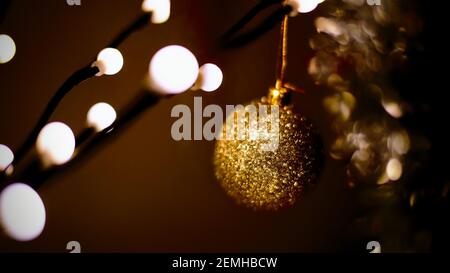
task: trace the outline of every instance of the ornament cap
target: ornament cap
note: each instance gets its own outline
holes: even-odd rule
[[[268,101],[270,104],[283,106],[286,105],[290,104],[291,97],[288,89],[284,87],[283,87],[278,88],[274,87],[269,89],[268,97]]]
[[[268,100],[270,104],[279,105],[281,104],[283,95],[286,91],[286,89],[282,88],[271,88],[269,89]]]

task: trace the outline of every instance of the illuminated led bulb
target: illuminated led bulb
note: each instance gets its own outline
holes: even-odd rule
[[[308,13],[312,11],[317,8],[318,5],[324,1],[322,0],[288,0],[286,4],[292,7],[293,11],[291,12],[290,16],[294,16],[298,13]]]
[[[92,106],[88,112],[87,115],[87,123],[89,127],[93,128],[98,132],[99,132],[107,128],[111,125],[113,124],[117,117],[115,109],[110,105],[102,102],[103,103],[98,103]]]
[[[398,159],[394,158],[393,158],[391,159],[390,159],[386,167],[386,173],[389,179],[393,181],[399,180],[402,175],[403,169],[402,164]]]
[[[98,72],[96,76],[100,76],[104,74],[108,75],[112,75],[116,74],[122,69],[124,62],[123,57],[120,51],[114,48],[106,48],[101,51],[100,52],[97,57],[97,61],[94,62],[93,65],[98,67],[100,71]]]
[[[44,164],[47,165],[60,165],[65,163],[69,161],[74,153],[75,147],[75,138],[73,133],[71,129],[66,125],[60,122],[53,122],[45,126],[41,131],[38,137],[36,145],[37,150],[41,157]]]
[[[176,94],[181,93],[191,88],[197,80],[199,72],[199,66],[196,57],[187,49],[178,45],[170,45],[159,50],[153,57],[149,66],[149,83],[151,88],[157,92],[164,94]]]
[[[221,70],[217,65],[209,63],[208,63],[201,66],[199,72],[198,78],[193,88],[191,89],[196,90],[200,89],[207,92],[211,92],[216,90],[221,86],[223,79],[223,74]]]
[[[4,145],[0,144],[0,172],[6,171],[6,170],[14,160],[14,155],[10,148]]]
[[[14,56],[16,51],[16,47],[13,39],[9,36],[5,34],[1,34],[0,37],[0,64],[3,64],[9,62]]]
[[[44,205],[40,197],[30,186],[20,183],[16,183],[8,186],[4,189],[0,195],[0,223],[7,235],[16,240],[21,241],[29,241],[38,237],[42,232],[44,228],[46,219],[46,214]]]
[[[171,6],[170,0],[144,0],[142,4],[142,10],[145,12],[152,12],[151,22],[155,24],[160,24],[165,22],[169,19]]]

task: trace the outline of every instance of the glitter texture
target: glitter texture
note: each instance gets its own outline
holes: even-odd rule
[[[308,186],[315,182],[319,168],[319,161],[321,157],[320,142],[318,136],[314,131],[312,125],[306,118],[294,113],[292,106],[279,106],[279,142],[278,149],[271,151],[261,149],[261,144],[266,140],[251,140],[247,138],[243,140],[228,140],[222,136],[227,135],[227,129],[232,131],[234,135],[238,134],[231,127],[223,126],[221,138],[216,143],[214,158],[215,172],[217,178],[227,193],[240,204],[256,210],[268,210],[273,211],[292,206],[299,198]],[[266,98],[250,103],[258,108],[262,105],[269,105]],[[234,118],[234,124],[237,124],[240,111],[246,111],[242,109],[238,109],[227,119]],[[247,134],[249,129],[248,118],[245,119]],[[258,129],[258,134],[267,133]],[[266,117],[270,125],[271,117]]]

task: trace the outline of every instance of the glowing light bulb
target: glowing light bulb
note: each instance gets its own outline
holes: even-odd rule
[[[196,57],[187,49],[178,45],[170,45],[159,50],[153,57],[149,66],[149,82],[152,89],[163,94],[176,94],[181,93],[191,88],[197,80],[199,72],[199,66]]]
[[[169,19],[170,15],[171,4],[170,0],[144,0],[142,4],[142,10],[145,12],[152,12],[151,22],[155,24],[160,24],[165,22]]]
[[[334,37],[337,37],[343,34],[344,30],[342,26],[339,23],[339,21],[333,19],[322,17],[318,17],[315,21],[316,28],[318,33],[326,33]]]
[[[318,7],[319,1],[315,0],[301,0],[300,3],[300,5],[298,11],[301,13],[308,13],[312,11]]]
[[[13,39],[9,36],[5,34],[1,34],[0,37],[0,64],[3,64],[9,62],[14,56],[16,52],[16,47]]]
[[[318,5],[324,1],[322,0],[287,0],[287,5],[291,6],[293,10],[290,15],[293,16],[297,15],[297,13],[308,13],[312,11],[317,8]]]
[[[389,179],[393,181],[399,180],[402,175],[403,169],[402,164],[398,159],[394,158],[393,158],[391,159],[390,159],[386,167],[386,173]]]
[[[6,234],[12,238],[19,241],[29,241],[38,237],[42,232],[44,228],[46,219],[46,213],[44,205],[40,197],[30,186],[20,183],[16,183],[8,186],[0,193],[0,222]]]
[[[72,131],[68,126],[63,123],[59,122],[53,122],[45,126],[41,131],[38,137],[36,145],[37,150],[41,157],[44,164],[47,165],[60,165],[65,163],[69,161],[74,153],[75,147],[75,139],[74,135]]]
[[[93,63],[93,66],[97,66],[100,70],[97,76],[100,76],[104,74],[108,75],[112,75],[116,74],[122,69],[124,62],[123,57],[120,51],[114,48],[105,48],[98,54],[97,59],[98,60]]]
[[[221,86],[223,79],[223,74],[221,70],[217,65],[209,63],[208,63],[201,66],[199,71],[199,75],[197,80],[193,88],[191,89],[196,90],[200,89],[207,92],[211,92],[216,90]]]
[[[6,170],[14,160],[14,155],[10,148],[5,145],[0,144],[0,172],[6,171]]]
[[[107,128],[111,125],[113,124],[116,119],[117,115],[115,110],[111,105],[101,102],[103,103],[98,103],[92,106],[88,112],[87,115],[87,123],[89,127],[93,128],[98,132],[99,132]]]

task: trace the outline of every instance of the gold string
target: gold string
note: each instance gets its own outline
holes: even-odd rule
[[[283,104],[289,101],[289,98],[288,94],[292,92],[299,93],[304,93],[304,90],[291,83],[287,83],[285,80],[285,76],[287,67],[288,39],[288,23],[289,15],[285,15],[281,25],[279,45],[278,51],[276,80],[275,87],[270,88],[268,97],[270,103],[275,104]],[[285,5],[287,2],[285,0]]]
[[[283,87],[285,79],[285,75],[287,66],[287,46],[288,24],[288,15],[285,15],[284,19],[281,25],[280,38],[279,49],[278,54],[277,75],[277,77],[275,86],[276,90],[277,88],[280,92]]]
[[[288,24],[288,20],[289,16],[286,14],[281,24],[280,38],[278,52],[277,65],[276,82],[274,88],[270,88],[268,97],[270,104],[278,104],[276,105],[282,104],[283,98],[287,90],[284,85],[285,85],[285,76],[287,65],[287,46]]]

